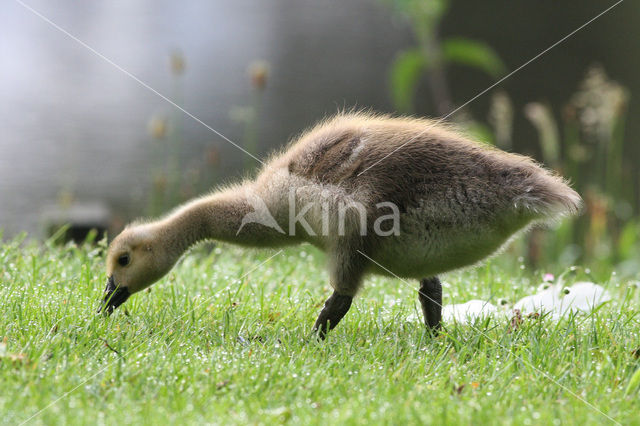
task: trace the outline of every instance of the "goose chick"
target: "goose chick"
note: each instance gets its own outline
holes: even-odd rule
[[[164,276],[190,247],[201,241],[209,239],[256,247],[272,247],[308,242],[328,253],[330,283],[334,290],[315,323],[315,329],[322,336],[336,325],[346,313],[366,274],[373,273],[421,280],[419,295],[426,326],[436,330],[440,327],[442,291],[437,274],[474,264],[498,251],[516,233],[536,223],[548,222],[578,212],[582,199],[563,180],[526,157],[509,153],[472,141],[448,128],[425,119],[399,118],[361,113],[339,114],[317,125],[293,142],[288,149],[268,161],[256,178],[190,201],[157,221],[131,223],[110,245],[106,259],[107,283],[102,309],[110,313],[131,295],[145,288]]]

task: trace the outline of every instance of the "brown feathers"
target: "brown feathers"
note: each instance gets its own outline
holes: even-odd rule
[[[115,276],[118,285],[130,288],[132,294],[150,284],[148,277],[157,278],[168,271],[182,253],[199,240],[215,239],[255,246],[276,246],[307,241],[328,252],[332,285],[342,294],[355,294],[365,273],[370,272],[420,278],[476,263],[500,249],[513,235],[533,223],[547,221],[578,212],[582,201],[563,179],[526,157],[508,153],[470,140],[448,127],[426,119],[400,118],[362,113],[345,113],[326,120],[304,133],[284,152],[272,158],[255,179],[188,203],[158,221],[131,226],[116,238],[109,253],[109,273]],[[128,250],[132,256],[130,265],[120,268],[113,258]],[[137,250],[142,242],[149,251]]]

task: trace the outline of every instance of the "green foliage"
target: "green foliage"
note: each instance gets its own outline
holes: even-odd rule
[[[562,125],[557,123],[551,106],[541,103],[529,103],[523,111],[538,132],[542,158],[547,165],[559,171],[571,181],[572,185],[582,196],[585,201],[584,215],[570,222],[571,231],[569,240],[557,240],[553,234],[547,234],[547,243],[541,261],[557,259],[568,246],[579,247],[581,252],[575,260],[596,260],[619,265],[621,272],[632,274],[638,271],[637,259],[640,254],[637,250],[640,227],[640,219],[634,217],[640,210],[640,206],[636,205],[633,185],[626,184],[632,176],[632,165],[623,154],[625,142],[624,131],[629,94],[625,88],[609,78],[601,66],[592,66],[587,70],[585,78],[563,108]]]
[[[442,74],[446,64],[458,64],[479,70],[497,79],[506,72],[506,68],[499,56],[490,46],[480,41],[459,37],[453,37],[441,41],[438,34],[438,26],[448,7],[449,2],[445,0],[435,1],[405,0],[387,0],[393,9],[408,20],[416,37],[417,47],[408,49],[399,53],[391,67],[390,74],[390,87],[391,97],[395,108],[400,112],[409,113],[413,112],[414,106],[414,96],[421,80],[426,74]],[[431,91],[436,103],[451,103],[451,99],[436,99],[434,98],[448,92],[447,88],[440,89],[432,86]],[[443,81],[436,81],[432,84],[447,84]]]
[[[629,381],[628,385],[625,392],[625,395],[628,395],[632,393],[637,390],[640,386],[640,368],[638,368]]]
[[[94,313],[106,282],[103,272],[104,242],[97,246],[63,246],[27,244],[21,239],[0,243],[0,410],[3,424],[18,424],[30,418],[29,424],[265,424],[289,422],[293,424],[542,424],[565,423],[600,424],[609,421],[598,409],[622,424],[635,423],[640,406],[637,396],[637,359],[640,293],[626,282],[615,277],[601,281],[615,299],[590,316],[575,316],[556,323],[546,318],[525,318],[518,328],[510,331],[509,318],[479,321],[472,325],[446,324],[446,332],[435,340],[422,328],[415,290],[398,280],[371,277],[346,317],[324,343],[311,339],[311,326],[329,292],[322,253],[309,246],[290,249],[268,261],[273,252],[252,252],[222,245],[209,252],[201,249],[185,257],[173,272],[150,290],[135,295],[109,318]],[[497,266],[512,257],[504,256],[485,266],[444,276],[444,302],[457,304],[475,298],[494,302],[503,297],[511,302],[534,291],[541,277],[520,264]]]
[[[413,111],[414,97],[419,83],[425,72],[441,62],[426,54],[421,48],[411,48],[400,52],[392,65],[390,76],[391,95],[394,106],[398,111],[409,112]],[[455,63],[482,70],[496,79],[505,73],[506,68],[495,51],[485,44],[480,42],[461,38],[452,38],[444,41],[442,45],[442,57],[446,63]]]
[[[640,251],[638,250],[640,246],[640,220],[631,220],[623,226],[618,239],[618,245],[617,249],[620,256],[623,260],[632,259],[640,259]]]
[[[479,41],[463,38],[451,38],[443,41],[442,46],[443,55],[447,62],[455,63],[463,65],[483,71],[493,78],[497,79],[506,73],[506,67],[494,49],[485,43]]]
[[[418,49],[409,49],[399,53],[392,66],[391,75],[391,92],[393,104],[398,111],[407,112],[413,111],[414,97],[418,83],[424,72],[427,68],[427,59],[423,53]]]

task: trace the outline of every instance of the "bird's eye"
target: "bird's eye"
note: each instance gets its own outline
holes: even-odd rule
[[[127,266],[130,262],[130,258],[129,254],[122,254],[118,259],[118,264],[123,267]]]

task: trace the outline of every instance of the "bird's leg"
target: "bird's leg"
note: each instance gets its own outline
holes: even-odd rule
[[[335,327],[348,311],[354,297],[346,295],[341,295],[336,291],[335,291],[327,300],[314,325],[314,332],[317,332],[320,338],[324,339],[327,332]]]
[[[422,279],[420,283],[419,297],[424,317],[425,324],[429,329],[435,333],[439,332],[441,327],[442,309],[442,288],[440,280],[436,276]]]
[[[328,298],[314,326],[314,331],[318,334],[320,338],[324,339],[327,332],[335,327],[348,311],[361,283],[367,260],[359,251],[358,238],[355,242],[347,238],[343,238],[331,253],[330,258],[330,282],[335,292]]]

